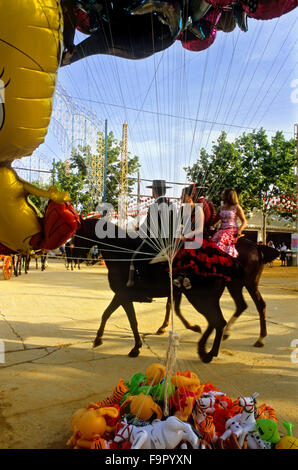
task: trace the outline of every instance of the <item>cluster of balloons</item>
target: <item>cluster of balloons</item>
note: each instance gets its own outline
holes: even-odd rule
[[[68,195],[53,188],[46,191],[37,188],[18,177],[10,165],[16,159],[28,156],[45,140],[51,116],[58,68],[93,54],[108,54],[130,59],[139,59],[147,57],[170,46],[179,40],[184,48],[195,51],[206,49],[215,41],[217,31],[230,32],[238,25],[243,31],[247,31],[247,18],[266,20],[280,16],[296,8],[298,0],[191,0],[187,2],[180,0],[165,1],[155,0],[25,0],[1,0],[0,11],[0,191],[0,250],[26,252],[39,246],[45,248],[62,242],[63,234],[53,240],[49,239],[61,216],[66,238],[70,238],[79,223],[78,217],[69,204]],[[52,208],[47,217],[42,218],[26,199],[31,193],[52,200]],[[74,45],[74,35],[77,28],[88,37],[78,45]],[[53,204],[63,205],[65,212],[58,205],[53,211]]]
[[[242,31],[248,31],[248,18],[259,20],[269,20],[283,15],[294,9],[297,5],[297,0],[190,0],[186,1],[178,0],[117,0],[105,3],[101,0],[62,0],[66,25],[64,40],[66,49],[62,65],[66,65],[93,54],[108,54],[131,59],[138,59],[147,57],[172,45],[175,40],[179,40],[184,48],[193,51],[201,51],[209,47],[215,41],[218,31],[232,32],[237,24]],[[74,33],[76,28],[90,36],[75,47],[73,43]]]

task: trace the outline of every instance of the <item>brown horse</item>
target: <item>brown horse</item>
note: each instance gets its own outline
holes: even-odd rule
[[[98,238],[95,233],[95,227],[98,221],[93,219],[85,219],[82,223],[73,240],[75,245],[73,257],[84,258],[84,250],[87,250],[96,243],[102,255],[108,270],[109,285],[115,294],[110,304],[103,313],[100,326],[93,344],[95,348],[102,344],[104,331],[106,323],[112,314],[118,307],[122,306],[126,312],[135,340],[135,345],[129,353],[129,357],[135,357],[139,355],[142,344],[133,303],[150,301],[154,298],[170,297],[170,286],[169,275],[166,263],[151,264],[149,263],[156,254],[152,250],[149,245],[145,245],[144,253],[138,253],[141,259],[135,258],[135,265],[136,273],[134,287],[126,287],[131,257],[142,240],[138,238],[133,240],[124,232],[113,224],[106,223],[107,231],[117,230],[117,235],[103,238]],[[197,277],[192,280],[192,290],[186,290],[174,289],[174,310],[178,312],[182,292],[193,306],[206,318],[208,325],[198,342],[198,354],[203,362],[208,363],[218,354],[223,332],[226,325],[220,306],[220,299],[225,288],[226,282],[223,278],[205,278]],[[216,333],[210,352],[206,352],[206,343],[214,329]]]
[[[260,336],[253,346],[258,347],[264,347],[264,339],[267,335],[266,322],[266,304],[259,290],[259,281],[265,264],[271,262],[279,256],[279,251],[264,245],[258,245],[242,236],[238,241],[236,245],[239,255],[239,260],[244,269],[245,276],[244,279],[234,279],[229,283],[226,286],[234,301],[236,306],[236,311],[228,322],[224,330],[223,339],[227,339],[230,335],[230,329],[234,323],[247,308],[247,304],[244,299],[243,294],[243,288],[245,287],[253,300],[258,311],[260,320]],[[198,325],[191,325],[183,316],[180,309],[182,295],[176,297],[175,308],[175,312],[186,328],[199,333],[201,330]],[[162,326],[158,329],[157,334],[163,334],[169,323],[171,307],[170,299],[168,299],[166,306],[166,314]]]
[[[142,345],[135,312],[133,302],[145,302],[157,297],[165,297],[170,298],[170,285],[168,272],[165,263],[149,264],[149,262],[156,253],[150,253],[150,247],[146,244],[146,253],[140,253],[143,259],[139,260],[135,258],[136,277],[134,287],[126,287],[131,257],[142,239],[130,239],[125,232],[109,222],[105,223],[107,228],[106,232],[116,232],[113,237],[98,238],[95,233],[95,228],[98,221],[93,219],[83,221],[73,240],[75,245],[74,256],[80,258],[84,258],[84,250],[87,250],[96,243],[100,250],[107,266],[109,284],[115,294],[110,304],[103,313],[100,326],[93,344],[95,348],[102,344],[104,331],[106,323],[114,311],[122,306],[126,312],[135,340],[135,345],[129,353],[130,358],[138,356]],[[226,281],[222,278],[207,278],[197,277],[192,280],[192,286],[191,290],[179,289],[174,288],[174,310],[181,318],[180,305],[182,292],[194,308],[206,318],[208,326],[198,342],[198,354],[202,361],[206,363],[211,362],[218,354],[221,341],[226,323],[220,307],[220,299],[226,286]],[[257,248],[255,244],[243,240],[240,244],[250,248],[241,250],[241,262],[245,269],[245,278],[253,283],[257,276],[256,271],[263,258],[263,264],[276,256],[276,250],[267,247]],[[230,290],[238,300],[240,292],[236,297],[237,289],[242,290],[245,281],[235,280],[235,284],[229,285]],[[206,343],[214,329],[216,333],[210,352],[206,352]],[[265,311],[261,309],[263,315],[261,325],[261,336],[266,337]],[[237,317],[246,308],[242,305],[237,311]],[[195,327],[194,331],[201,331],[199,327]]]

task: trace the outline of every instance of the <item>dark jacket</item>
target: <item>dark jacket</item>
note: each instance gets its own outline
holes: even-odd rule
[[[173,225],[176,213],[176,208],[169,199],[165,196],[159,196],[149,207],[146,219],[139,230],[145,231],[148,237],[160,239],[164,240],[171,240],[173,236]]]

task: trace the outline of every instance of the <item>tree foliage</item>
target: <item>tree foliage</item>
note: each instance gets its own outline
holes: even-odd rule
[[[89,146],[79,146],[73,150],[70,159],[69,171],[66,171],[65,164],[63,161],[54,162],[52,172],[52,182],[60,191],[68,191],[71,198],[71,203],[81,214],[85,214],[96,209],[98,201],[93,198],[90,189],[90,182],[88,178],[88,169],[91,159],[91,150]],[[107,142],[107,168],[106,191],[106,202],[110,203],[117,209],[119,191],[120,189],[120,176],[121,164],[120,160],[121,154],[121,143],[116,140],[112,132],[109,132]],[[128,154],[128,175],[132,175],[136,173],[140,167],[138,157]],[[128,191],[130,193],[134,184],[133,180],[128,179]],[[104,136],[100,135],[101,139]]]
[[[223,189],[228,188],[233,188],[238,192],[240,203],[246,212],[252,211],[254,208],[263,209],[263,199],[284,194],[294,195],[295,191],[296,177],[294,171],[296,163],[296,151],[294,139],[286,140],[282,132],[278,130],[270,142],[263,128],[247,134],[243,134],[232,143],[227,141],[227,134],[223,131],[209,153],[203,148],[196,163],[191,167],[185,168],[188,178],[192,181],[208,187],[208,196],[216,206],[220,206],[220,196]],[[287,218],[293,214],[285,214]]]

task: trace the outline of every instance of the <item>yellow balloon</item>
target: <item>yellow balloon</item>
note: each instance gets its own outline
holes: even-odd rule
[[[63,16],[59,0],[1,0],[0,5],[0,144],[0,162],[6,162],[29,155],[44,141],[48,128],[52,111],[52,101],[56,83],[56,74],[60,63],[63,43]]]
[[[44,191],[21,179],[11,168],[10,164],[13,160],[31,155],[36,148],[45,140],[51,116],[57,71],[61,60],[63,41],[63,17],[60,0],[1,0],[0,5],[0,166],[0,243],[14,251],[29,252],[32,248],[30,241],[32,236],[41,233],[42,229],[38,212],[28,201],[27,197],[31,194],[52,199],[61,203],[70,199],[65,193],[60,193],[54,188]]]
[[[15,172],[10,169],[4,167],[0,168],[0,243],[15,251],[27,252],[30,247],[29,243],[32,236],[42,231],[38,218],[38,216],[34,209],[28,204],[23,182],[19,180]]]

